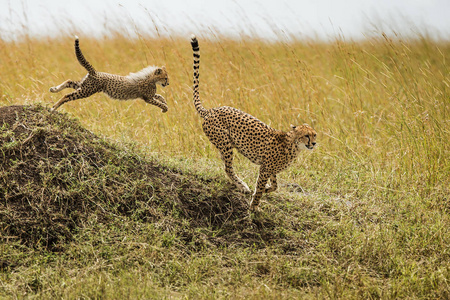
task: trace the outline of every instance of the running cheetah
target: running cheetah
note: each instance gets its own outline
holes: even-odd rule
[[[79,46],[79,39],[75,35],[75,50],[76,56],[79,62],[89,73],[80,81],[76,81],[68,80],[57,86],[50,88],[50,92],[55,93],[67,88],[75,89],[75,91],[62,97],[59,101],[54,104],[51,110],[55,110],[64,103],[71,101],[88,97],[99,92],[103,92],[112,98],[122,100],[141,98],[147,103],[152,104],[161,108],[164,114],[168,109],[167,103],[163,96],[156,94],[156,84],[160,84],[163,87],[169,85],[169,79],[165,67],[159,67],[149,66],[136,73],[131,73],[126,76],[97,72],[89,62],[84,57]]]
[[[198,39],[192,34],[191,43],[194,58],[193,95],[194,104],[197,111],[203,119],[203,131],[212,143],[220,152],[225,165],[225,171],[228,176],[242,192],[251,193],[249,188],[235,173],[233,169],[233,148],[235,148],[252,162],[260,166],[259,174],[256,185],[250,204],[250,209],[257,210],[263,193],[267,193],[277,190],[276,174],[285,169],[294,159],[303,148],[312,150],[316,143],[316,131],[308,125],[292,126],[290,131],[284,132],[273,129],[254,117],[240,110],[226,106],[208,109],[202,106],[199,95],[199,69],[200,57]],[[266,187],[270,178],[271,185]]]

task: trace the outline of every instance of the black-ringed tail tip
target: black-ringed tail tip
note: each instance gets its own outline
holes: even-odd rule
[[[192,34],[191,37],[191,44],[194,51],[198,51],[199,49],[198,42],[196,36]]]
[[[74,37],[75,37],[75,40],[79,40],[79,38],[76,34]]]

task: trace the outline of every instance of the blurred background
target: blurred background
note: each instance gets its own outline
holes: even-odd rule
[[[314,1],[300,0],[281,0],[277,1],[261,0],[228,1],[218,0],[166,0],[162,1],[146,0],[129,0],[125,1],[109,0],[98,1],[82,0],[61,1],[57,0],[13,0],[0,0],[0,39],[15,39],[25,34],[33,36],[53,36],[73,34],[74,29],[79,35],[88,34],[98,38],[113,31],[126,32],[132,36],[137,30],[150,36],[166,36],[186,35],[194,32],[214,35],[218,34],[233,37],[244,37],[249,36],[268,39],[299,38],[328,40],[337,36],[358,39],[369,37],[380,32],[394,32],[409,35],[426,34],[437,39],[448,39],[450,32],[450,1],[446,0],[318,0]]]

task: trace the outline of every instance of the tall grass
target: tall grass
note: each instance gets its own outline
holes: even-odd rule
[[[211,40],[200,36],[201,57],[200,92],[205,107],[228,105],[242,109],[278,129],[287,130],[290,124],[310,123],[319,133],[319,146],[317,151],[294,165],[293,170],[302,169],[302,164],[306,164],[319,174],[330,174],[321,178],[320,186],[347,172],[357,172],[366,182],[384,189],[398,190],[399,186],[412,190],[424,196],[446,187],[443,183],[449,180],[449,116],[449,80],[448,63],[450,48],[448,43],[434,41],[423,35],[411,40],[382,35],[365,41],[357,42],[340,39],[327,43],[310,41],[270,42],[252,39],[246,40],[233,40],[218,37]],[[194,158],[218,159],[218,154],[202,133],[200,122],[192,103],[192,58],[188,38],[147,38],[129,39],[117,32],[113,37],[94,39],[81,36],[81,47],[89,61],[99,70],[112,73],[123,74],[136,71],[148,65],[166,65],[170,76],[171,85],[158,91],[169,101],[169,112],[165,114],[139,100],[129,101],[114,101],[101,94],[65,104],[60,110],[69,112],[78,118],[90,129],[116,139],[137,142],[148,147],[150,151],[170,156],[188,156]],[[14,42],[1,42],[1,105],[39,102],[50,105],[63,96],[49,93],[48,88],[67,79],[80,79],[86,74],[74,56],[73,38],[27,40]]]

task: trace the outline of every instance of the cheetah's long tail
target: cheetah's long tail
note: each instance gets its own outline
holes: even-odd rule
[[[76,56],[80,64],[87,70],[89,74],[95,74],[96,72],[96,71],[92,65],[87,61],[82,53],[80,48],[79,45],[79,41],[78,36],[75,36],[75,50]]]
[[[208,110],[203,107],[200,100],[199,93],[199,75],[200,59],[200,55],[198,41],[194,34],[191,37],[191,44],[193,52],[194,61],[193,66],[194,73],[193,78],[193,95],[194,105],[196,109],[202,118],[203,118],[207,115]]]

